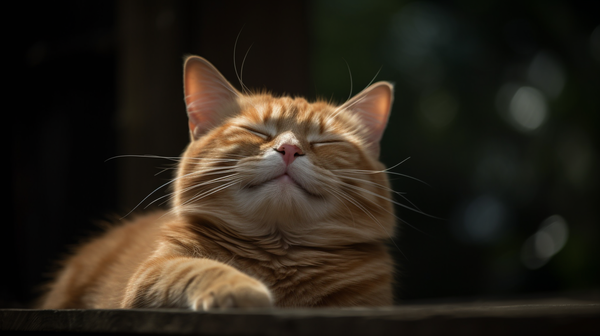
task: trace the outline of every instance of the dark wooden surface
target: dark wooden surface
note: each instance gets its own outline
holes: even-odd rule
[[[600,335],[600,302],[565,300],[536,301],[407,305],[374,309],[296,309],[232,310],[203,313],[178,310],[38,310],[12,309],[0,310],[0,335],[11,331],[17,334],[47,333],[51,334],[69,332],[97,334],[115,334],[234,335],[438,335],[451,334],[474,335]]]

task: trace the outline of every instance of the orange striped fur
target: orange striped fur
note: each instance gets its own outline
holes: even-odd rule
[[[201,58],[192,56],[186,61],[184,82],[191,140],[180,161],[174,183],[170,209],[141,216],[116,226],[90,242],[83,245],[66,261],[42,300],[41,308],[121,308],[174,307],[198,310],[232,307],[316,307],[379,306],[392,304],[393,264],[384,242],[393,236],[395,223],[389,185],[383,164],[378,161],[379,143],[392,104],[392,86],[385,82],[375,83],[341,106],[337,106],[321,101],[310,103],[301,98],[275,97],[269,94],[243,94],[234,89],[211,64]]]

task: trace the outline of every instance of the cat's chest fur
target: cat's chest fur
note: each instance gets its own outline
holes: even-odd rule
[[[379,288],[381,283],[391,283],[392,262],[384,243],[356,244],[326,248],[289,245],[284,241],[276,241],[270,240],[265,244],[255,241],[234,243],[225,239],[214,239],[209,235],[198,238],[197,245],[204,257],[211,258],[230,265],[263,282],[273,292],[275,305],[281,307],[332,306],[343,306],[371,302],[374,296],[380,296],[382,305],[392,304],[391,288]],[[373,295],[373,283],[377,289]],[[244,243],[248,243],[247,249]]]
[[[196,219],[194,223],[177,221],[165,225],[164,238],[171,243],[170,249],[178,249],[180,254],[212,259],[234,267],[264,283],[273,292],[275,305],[283,307],[318,306],[342,306],[372,302],[374,295],[381,298],[376,300],[382,305],[392,304],[391,286],[378,286],[382,283],[391,283],[392,261],[383,243],[353,244],[344,246],[316,247],[292,245],[279,235],[255,238],[240,237],[228,230],[222,230],[206,219]]]

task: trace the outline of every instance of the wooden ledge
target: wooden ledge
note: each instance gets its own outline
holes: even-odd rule
[[[409,305],[372,309],[272,309],[248,310],[226,310],[207,313],[171,309],[149,310],[44,310],[4,309],[0,311],[0,334],[9,331],[25,334],[38,333],[59,333],[70,332],[94,334],[149,335],[165,334],[176,335],[391,335],[440,335],[444,334],[485,335],[517,334],[522,335],[558,335],[597,334],[600,329],[600,303],[591,302],[517,303],[501,303],[435,304]]]

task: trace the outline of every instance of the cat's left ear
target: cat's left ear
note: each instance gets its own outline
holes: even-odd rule
[[[224,77],[213,65],[203,58],[196,56],[191,56],[186,59],[184,67],[184,89],[190,132],[193,141],[203,135],[213,127],[217,126],[227,115],[232,109],[237,100],[241,95]]]
[[[387,124],[393,101],[393,85],[388,82],[377,82],[356,95],[340,107],[357,114],[367,129],[367,144],[369,152],[376,158],[379,158],[380,146],[380,141]]]

